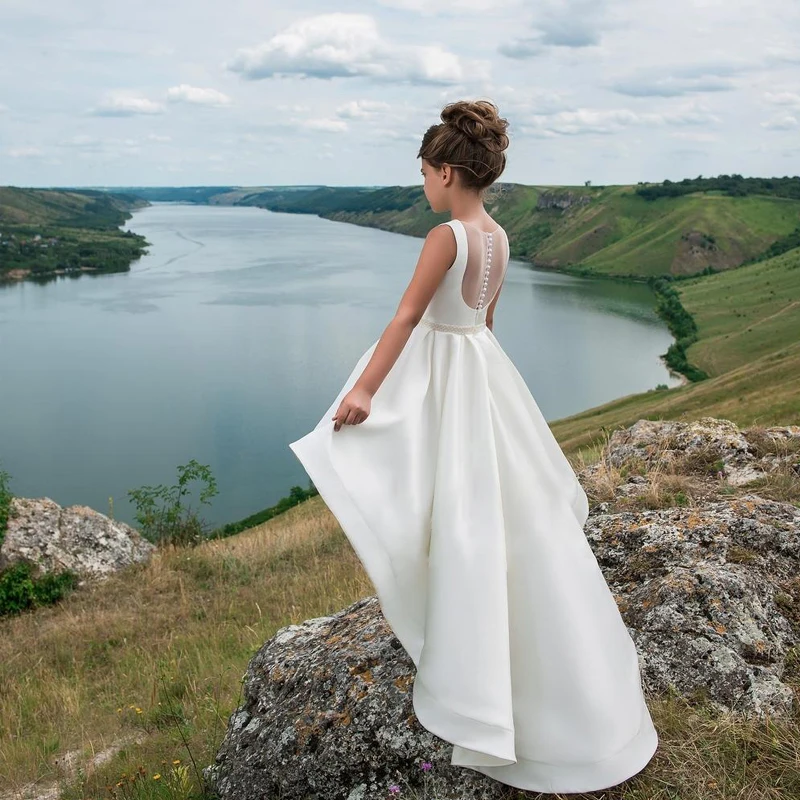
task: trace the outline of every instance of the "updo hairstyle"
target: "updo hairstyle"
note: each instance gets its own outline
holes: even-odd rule
[[[481,192],[495,182],[505,169],[506,163],[505,151],[509,145],[509,138],[507,134],[508,120],[499,116],[499,109],[488,100],[462,101],[447,104],[441,112],[441,123],[433,125],[425,132],[417,157],[423,158],[435,168],[439,168],[445,163],[459,171],[462,186]]]

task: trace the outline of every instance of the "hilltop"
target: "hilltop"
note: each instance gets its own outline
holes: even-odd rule
[[[800,244],[800,178],[755,179],[734,175],[662,183],[598,187],[586,186],[545,186],[499,183],[487,209],[508,232],[512,257],[546,267],[587,275],[602,275],[641,279],[663,275],[682,276],[737,267],[767,254],[774,255]],[[315,214],[325,218],[421,237],[450,214],[432,214],[420,186],[362,187],[272,187],[187,187],[182,189],[132,188],[126,190],[151,200],[173,200],[255,206],[278,212]]]
[[[79,273],[83,271],[109,272],[128,269],[131,262],[143,254],[146,242],[143,236],[119,230],[119,226],[132,216],[129,211],[149,204],[136,196],[93,190],[59,190],[0,187],[0,281],[33,277],[41,279],[59,274]]]

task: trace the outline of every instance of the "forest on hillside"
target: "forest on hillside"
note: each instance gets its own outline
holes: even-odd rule
[[[737,174],[705,178],[702,176],[692,179],[687,178],[677,182],[666,180],[660,184],[646,185],[637,188],[636,193],[649,201],[664,197],[676,197],[697,192],[720,192],[729,196],[768,195],[793,199],[800,199],[800,176],[777,178],[746,178]]]

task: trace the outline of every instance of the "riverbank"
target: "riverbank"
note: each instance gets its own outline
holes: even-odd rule
[[[128,271],[131,264],[145,254],[148,243],[143,236],[119,229],[132,215],[132,211],[149,205],[148,201],[136,197],[89,190],[47,190],[0,187],[0,285],[29,280],[40,282],[54,280],[61,276],[77,276],[83,273],[111,273]]]

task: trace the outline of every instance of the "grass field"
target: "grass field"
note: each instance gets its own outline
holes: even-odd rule
[[[213,761],[231,713],[241,702],[241,678],[252,655],[279,627],[335,612],[374,590],[353,550],[321,498],[316,497],[249,531],[194,547],[157,550],[151,561],[117,573],[104,583],[73,593],[57,606],[0,621],[0,798],[16,798],[12,791],[35,781],[42,792],[61,781],[63,800],[111,798],[199,800],[200,770]],[[694,800],[791,798],[800,784],[800,774],[792,769],[800,750],[797,721],[747,721],[720,717],[704,707],[668,694],[649,703],[660,738],[659,750],[645,771],[617,790],[602,793],[604,800]],[[98,754],[108,754],[107,761],[83,772],[56,765],[68,753],[74,753],[74,764],[84,764]]]
[[[675,284],[683,305],[697,322],[699,338],[687,351],[689,361],[709,373],[712,378],[684,386],[631,395],[553,422],[551,426],[565,451],[574,453],[583,448],[591,449],[603,438],[603,431],[631,424],[640,418],[675,419],[711,416],[729,419],[740,425],[763,424],[800,424],[800,248],[781,256],[721,273],[682,280]]]

